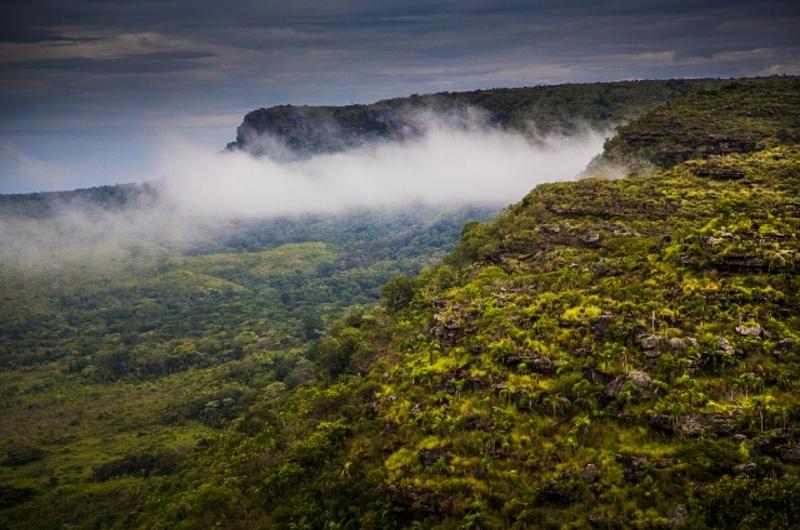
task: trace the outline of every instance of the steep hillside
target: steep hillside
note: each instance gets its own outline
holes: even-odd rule
[[[702,175],[705,162],[683,164],[663,173],[617,181],[592,181],[541,186],[489,226],[467,225],[459,250],[444,264],[412,281],[396,280],[384,289],[386,311],[352,317],[328,332],[316,358],[334,379],[291,392],[276,387],[249,411],[234,434],[200,460],[226,476],[224,484],[194,474],[193,518],[203,513],[201,492],[215,483],[231,522],[247,515],[263,526],[321,527],[329,523],[367,527],[600,528],[791,528],[799,516],[800,404],[797,399],[800,376],[800,318],[797,197],[800,192],[800,149],[796,145],[725,159],[745,173],[741,180],[717,180]],[[160,511],[161,525],[173,524],[186,513],[173,504]]]
[[[789,527],[795,519],[800,491],[797,487],[800,405],[796,398],[799,375],[800,293],[797,199],[800,188],[800,150],[792,146],[725,161],[743,172],[742,181],[714,180],[704,176],[705,163],[680,165],[663,174],[612,182],[589,181],[540,187],[489,227],[469,226],[451,264],[420,278],[413,301],[392,319],[393,338],[372,377],[380,383],[375,407],[384,424],[383,482],[394,502],[405,503],[415,517],[445,525],[472,519],[488,526],[525,525],[665,526],[682,520],[688,506],[692,526],[731,528],[748,516],[746,527]]]
[[[280,153],[283,147],[296,154],[339,151],[375,140],[397,140],[412,137],[422,130],[421,114],[432,113],[459,121],[468,120],[467,109],[485,114],[479,117],[490,125],[531,134],[570,134],[586,126],[602,130],[630,119],[653,107],[706,87],[720,85],[720,80],[670,80],[583,84],[571,84],[522,88],[481,90],[469,92],[450,92],[385,100],[368,105],[301,107],[286,105],[259,109],[247,114],[237,133],[237,140],[228,145],[228,149],[247,149],[257,153],[263,152]]]
[[[315,360],[331,378],[288,391],[280,386],[261,396],[228,437],[197,458],[220,479],[196,472],[163,488],[193,484],[182,496],[143,519],[166,527],[181,521],[195,524],[207,517],[206,496],[212,494],[228,527],[294,527],[667,528],[792,528],[800,515],[800,422],[800,353],[799,242],[800,146],[785,144],[762,150],[682,163],[660,172],[613,181],[591,180],[541,186],[489,225],[467,224],[459,248],[445,263],[414,280],[398,278],[385,286],[383,310],[348,317],[327,331]]]

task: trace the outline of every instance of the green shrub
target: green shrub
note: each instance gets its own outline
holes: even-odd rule
[[[95,481],[104,481],[121,476],[132,476],[145,478],[156,475],[165,475],[173,473],[179,466],[181,459],[175,451],[163,451],[154,453],[137,453],[127,455],[119,459],[108,462],[99,466],[93,470],[92,477]]]
[[[406,307],[410,303],[413,298],[415,290],[415,281],[407,276],[403,275],[398,275],[381,288],[381,296],[384,304],[389,311],[394,312],[398,311]]]
[[[18,447],[9,450],[2,464],[6,466],[21,466],[44,459],[47,453],[42,449],[37,447]]]
[[[797,528],[796,524],[800,521],[800,484],[795,477],[785,477],[778,479],[768,479],[758,480],[740,476],[733,478],[728,475],[701,493],[699,503],[701,514],[701,521],[712,528],[719,528],[745,530],[771,530]]]

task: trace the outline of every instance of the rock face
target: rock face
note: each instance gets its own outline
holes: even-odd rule
[[[540,356],[529,350],[524,351],[507,355],[503,359],[503,363],[508,366],[519,366],[523,365],[529,370],[536,373],[545,374],[550,374],[554,372],[556,368],[555,363],[549,358]]]
[[[686,506],[681,504],[676,507],[673,511],[668,521],[669,528],[678,528],[683,525],[688,515],[688,512]]]
[[[650,375],[643,371],[639,370],[633,370],[627,374],[616,377],[605,387],[605,395],[610,398],[617,398],[627,387],[635,393],[639,394],[647,390],[651,387],[651,379]]]
[[[655,358],[668,351],[681,352],[698,345],[697,339],[691,337],[677,337],[669,338],[663,335],[652,333],[641,333],[635,336],[635,343],[642,349],[646,356]]]
[[[600,242],[601,236],[596,232],[588,232],[578,237],[580,241],[587,245],[592,246],[596,246]]]
[[[754,462],[748,462],[733,466],[732,470],[734,474],[741,475],[746,475],[750,477],[756,477],[760,476],[764,474],[763,470]]]
[[[650,468],[660,467],[664,462],[653,462],[649,457],[636,455],[622,454],[615,454],[616,461],[622,466],[625,479],[631,482],[635,482],[641,480],[648,472]]]
[[[743,336],[756,337],[760,337],[764,334],[764,330],[761,326],[757,324],[751,325],[740,325],[735,328],[736,332]]]
[[[732,433],[734,428],[732,419],[728,416],[720,414],[707,414],[697,413],[679,417],[676,424],[678,432],[688,435],[699,435],[705,432],[711,432],[718,435],[727,435]]]
[[[435,338],[443,345],[451,345],[455,343],[457,339],[467,333],[474,331],[474,325],[469,324],[474,317],[472,308],[465,308],[458,304],[454,304],[433,315],[434,324],[430,327],[430,334]]]
[[[778,357],[790,353],[796,349],[796,344],[794,340],[790,339],[781,339],[773,350],[773,354]]]
[[[726,355],[735,355],[735,349],[733,345],[727,338],[723,337],[719,337],[718,344],[722,353]]]
[[[795,464],[800,464],[800,444],[793,444],[786,448],[786,449],[781,455],[781,460],[788,463]]]
[[[600,470],[596,464],[592,463],[587,463],[581,470],[581,477],[585,482],[590,483],[594,483],[598,481],[600,477]]]
[[[709,413],[693,413],[673,417],[663,414],[650,418],[649,424],[656,429],[663,431],[691,437],[712,434],[719,436],[729,436],[733,434],[735,430],[735,417],[723,414]]]
[[[800,440],[798,440],[788,431],[781,429],[773,429],[760,433],[754,440],[753,448],[755,454],[774,458],[778,458],[785,463],[792,464],[800,464]]]

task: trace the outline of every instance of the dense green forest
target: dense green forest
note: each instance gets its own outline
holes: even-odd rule
[[[541,185],[489,222],[490,210],[356,212],[340,218],[310,217],[243,224],[225,237],[181,250],[155,244],[109,249],[98,262],[67,255],[55,267],[0,267],[0,391],[3,397],[0,479],[0,526],[19,528],[793,528],[800,516],[800,275],[800,146],[798,142],[800,80],[792,77],[714,82],[669,103],[650,109],[620,129],[596,163],[629,164],[627,177]]]
[[[291,388],[316,375],[315,357],[319,337],[326,323],[339,317],[347,308],[374,305],[381,285],[398,273],[413,274],[442,258],[455,244],[463,224],[470,219],[487,219],[497,211],[493,208],[436,209],[417,207],[384,212],[356,211],[336,216],[306,216],[239,223],[214,238],[172,248],[145,241],[134,244],[70,248],[50,254],[48,263],[0,265],[0,387],[3,397],[4,430],[0,445],[4,458],[0,471],[3,508],[61,486],[85,484],[117,459],[146,458],[188,450],[214,436],[248,407],[263,388],[277,382]],[[16,196],[35,217],[44,217],[54,204],[65,205],[62,195]],[[109,187],[79,193],[81,204],[108,205]]]

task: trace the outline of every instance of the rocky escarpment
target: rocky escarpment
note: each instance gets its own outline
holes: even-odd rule
[[[245,149],[256,154],[280,154],[280,148],[290,153],[310,153],[342,151],[372,140],[385,139],[401,139],[416,132],[411,122],[387,105],[353,105],[342,107],[318,107],[282,105],[248,112],[238,129],[236,141],[227,145],[228,149]]]
[[[519,131],[532,136],[543,134],[570,134],[586,128],[605,129],[626,121],[658,105],[704,88],[717,86],[721,80],[670,80],[583,84],[571,84],[522,88],[480,90],[468,92],[449,92],[384,100],[368,105],[326,106],[301,106],[283,105],[255,110],[247,114],[238,129],[236,140],[227,145],[228,150],[242,149],[258,154],[269,154],[275,156],[292,156],[341,151],[377,140],[400,140],[413,137],[425,129],[426,118],[433,114],[462,126],[477,124]]]
[[[749,152],[777,145],[800,142],[800,77],[777,77],[726,81],[716,86],[707,86],[693,94],[650,111],[634,122],[620,128],[617,135],[608,142],[603,160],[630,165],[641,170],[643,160],[660,168],[666,168],[686,160]],[[742,178],[734,163],[719,161],[701,168],[705,175],[714,178]]]

